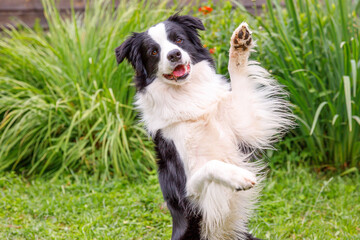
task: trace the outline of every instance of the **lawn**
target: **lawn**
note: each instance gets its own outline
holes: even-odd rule
[[[164,205],[155,173],[150,175],[146,182],[134,181],[118,178],[102,183],[94,179],[77,175],[66,177],[62,177],[52,182],[39,178],[30,181],[14,174],[4,173],[0,178],[0,239],[169,239],[171,235],[171,216]],[[358,172],[331,177],[314,173],[313,169],[306,167],[294,167],[289,163],[287,167],[270,171],[263,193],[256,216],[252,219],[250,227],[256,236],[265,239],[360,239],[360,176]]]

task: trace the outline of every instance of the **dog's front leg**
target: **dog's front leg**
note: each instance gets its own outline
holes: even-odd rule
[[[283,90],[274,79],[272,79],[268,72],[255,62],[249,60],[250,53],[255,44],[250,31],[246,23],[242,23],[234,32],[231,38],[229,56],[229,63],[228,68],[231,80],[231,93],[225,113],[239,141],[254,148],[268,148],[275,139],[274,137],[292,125],[291,116],[288,106],[288,102],[283,99]]]
[[[252,38],[252,34],[248,27],[247,23],[243,22],[233,33],[230,41],[229,60],[228,68],[231,80],[232,89],[239,95],[239,91],[245,91],[252,90],[249,82],[247,76],[248,75],[247,70],[249,56],[251,51],[255,44]]]
[[[216,160],[213,160],[208,162],[203,166],[195,172],[190,177],[187,184],[187,196],[199,196],[209,183],[214,182],[225,186],[237,191],[243,190],[247,190],[253,187],[256,183],[256,176],[251,172],[247,170],[232,164],[227,163]]]

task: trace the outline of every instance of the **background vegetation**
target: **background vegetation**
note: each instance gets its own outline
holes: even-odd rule
[[[320,3],[314,0],[288,0],[286,1],[267,1],[267,5],[260,16],[246,16],[240,14],[241,6],[236,10],[232,9],[231,4],[226,3],[221,8],[214,6],[214,12],[205,16],[205,25],[212,29],[211,34],[204,32],[204,38],[210,47],[215,46],[215,54],[219,71],[223,74],[227,74],[227,65],[228,37],[236,26],[244,20],[250,23],[258,45],[255,57],[287,88],[297,119],[298,126],[279,146],[281,150],[272,161],[277,161],[280,165],[288,160],[305,161],[320,168],[341,169],[359,166],[360,154],[360,93],[360,31],[360,1],[327,0]]]
[[[326,1],[321,5],[318,1],[307,0],[305,1],[286,1],[285,10],[275,1],[275,8],[269,8],[266,13],[269,17],[264,19],[256,18],[265,31],[261,34],[266,41],[259,41],[259,58],[272,69],[273,73],[287,88],[290,94],[290,99],[294,106],[294,111],[298,120],[298,126],[288,146],[288,151],[295,151],[301,153],[304,160],[320,165],[325,165],[340,168],[359,166],[360,154],[360,85],[360,40],[359,1],[356,6],[354,1],[342,0],[336,1],[330,0]]]
[[[112,1],[90,1],[83,15],[72,13],[71,18],[63,19],[51,1],[43,1],[50,30],[45,32],[40,28],[31,29],[27,28],[5,30],[5,35],[0,40],[0,55],[2,60],[0,66],[0,170],[18,170],[28,176],[45,174],[54,177],[64,172],[86,172],[106,179],[114,175],[135,177],[146,176],[155,166],[151,142],[139,123],[132,105],[134,90],[131,81],[133,71],[126,62],[117,67],[113,51],[132,31],[142,31],[172,14],[178,6],[168,9],[165,1],[158,4],[150,1],[130,2],[121,1],[119,6],[115,9]],[[237,25],[246,19],[252,27],[258,44],[258,52],[254,55],[288,89],[298,121],[298,126],[280,146],[280,153],[272,160],[280,163],[288,161],[306,161],[319,167],[356,169],[360,156],[360,116],[359,112],[360,92],[360,48],[359,17],[360,1],[327,0],[321,4],[314,0],[286,0],[283,8],[278,1],[268,1],[261,17],[249,16],[240,6],[234,9],[231,2],[221,2],[216,5],[209,3],[207,11],[187,6],[183,7],[183,14],[190,12],[203,20],[208,31],[201,33],[205,44],[214,55],[220,73],[227,75],[227,64],[228,38]]]
[[[154,159],[150,141],[136,119],[136,113],[131,105],[135,89],[131,87],[132,69],[125,64],[118,68],[114,56],[114,50],[131,31],[138,31],[163,19],[162,12],[165,5],[160,5],[157,11],[151,10],[151,4],[143,2],[127,4],[124,0],[115,10],[110,1],[93,1],[82,16],[73,12],[70,19],[62,19],[52,1],[44,1],[45,12],[49,25],[49,31],[25,28],[19,31],[15,29],[5,30],[6,37],[0,39],[0,55],[2,60],[0,67],[0,116],[2,120],[0,127],[0,170],[16,169],[28,175],[41,175],[45,173],[56,177],[63,171],[82,171],[108,178],[113,174],[134,177],[145,175],[154,167]],[[154,14],[139,14],[143,11],[150,11]]]

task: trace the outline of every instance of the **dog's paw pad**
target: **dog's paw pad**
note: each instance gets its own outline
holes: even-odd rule
[[[234,31],[232,39],[232,44],[235,49],[237,49],[245,51],[251,47],[252,45],[252,35],[250,30],[249,29],[247,24],[245,23],[243,23]]]

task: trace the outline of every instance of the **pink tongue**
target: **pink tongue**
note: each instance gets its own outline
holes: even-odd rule
[[[177,66],[174,70],[172,74],[173,75],[176,77],[179,77],[184,75],[186,71],[185,67],[183,66],[185,65],[179,65],[181,66]]]

